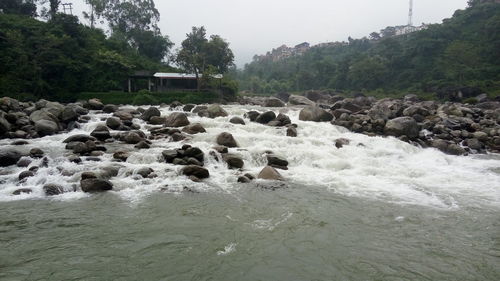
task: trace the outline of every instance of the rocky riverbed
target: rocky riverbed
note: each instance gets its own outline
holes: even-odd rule
[[[424,148],[429,147],[434,147],[448,154],[461,155],[472,153],[500,152],[500,100],[490,100],[485,96],[478,96],[476,104],[465,104],[453,102],[422,101],[415,95],[408,95],[401,99],[394,99],[388,98],[379,100],[361,95],[354,98],[346,98],[312,91],[303,96],[283,94],[270,98],[256,98],[248,97],[242,99],[241,104],[253,104],[272,107],[290,105],[306,107],[302,110],[299,118],[304,121],[327,122],[344,127],[354,132],[374,136],[394,136],[401,140]]]
[[[4,168],[0,176],[1,192],[11,197],[22,196],[33,193],[40,196],[53,196],[75,191],[87,193],[115,190],[114,178],[126,179],[132,185],[148,182],[160,189],[167,190],[173,187],[160,179],[177,177],[189,179],[191,183],[203,183],[215,171],[224,174],[223,181],[245,184],[259,180],[255,184],[263,188],[274,189],[287,186],[287,175],[291,152],[286,152],[287,146],[310,136],[310,129],[320,129],[325,137],[323,141],[331,143],[326,151],[368,146],[372,137],[380,135],[393,137],[421,148],[432,147],[453,155],[498,152],[500,139],[500,109],[496,101],[487,101],[474,105],[420,101],[414,96],[407,96],[403,99],[388,99],[378,100],[368,97],[345,98],[312,94],[305,96],[283,96],[264,98],[244,98],[241,103],[258,105],[254,107],[231,105],[231,115],[222,105],[183,105],[176,102],[170,105],[141,107],[106,105],[95,99],[71,104],[43,101],[23,103],[11,98],[1,98],[0,127],[3,140],[0,152],[0,166]],[[260,144],[257,150],[250,150],[251,144],[232,135],[245,127],[272,132],[280,136],[278,152],[275,144],[270,144],[264,135],[261,140],[251,140]],[[189,184],[183,182],[182,187],[176,185],[174,190],[195,191]],[[347,129],[353,132],[350,137],[338,133]],[[361,142],[357,133],[365,135],[367,139]],[[308,159],[296,159],[301,156],[292,154],[295,162]],[[330,131],[335,133],[336,137],[327,137]],[[321,124],[319,128],[312,124]]]

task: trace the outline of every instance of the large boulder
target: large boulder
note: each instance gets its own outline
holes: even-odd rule
[[[0,150],[0,167],[5,167],[9,166],[14,165],[19,161],[22,156],[22,155],[19,151],[15,150],[7,149],[5,150]]]
[[[319,107],[315,106],[308,106],[303,109],[300,112],[299,116],[299,120],[304,121],[308,121],[321,122],[330,121],[333,119],[333,115],[325,110]]]
[[[94,110],[102,110],[104,107],[103,103],[98,99],[90,99],[87,104],[89,109]]]
[[[100,125],[99,125],[92,131],[90,135],[93,137],[94,137],[99,140],[103,141],[112,137],[109,130],[107,126],[102,124]]]
[[[233,117],[228,121],[233,124],[245,125],[245,124],[244,120],[240,117],[236,116],[234,117]]]
[[[89,140],[95,141],[97,139],[93,137],[83,134],[79,134],[68,137],[63,142],[63,143],[80,142],[85,142]]]
[[[116,130],[120,129],[123,125],[122,121],[119,118],[115,117],[108,117],[106,121],[106,126],[110,128],[111,129]]]
[[[65,123],[67,123],[71,121],[76,121],[80,115],[77,111],[75,107],[76,106],[69,106],[69,105],[65,107],[61,113],[61,118],[59,119]]]
[[[120,110],[113,113],[113,116],[117,117],[122,120],[124,121],[126,120],[130,121],[134,118],[131,112],[126,110]]]
[[[188,176],[193,176],[199,179],[209,178],[209,171],[206,169],[202,167],[195,165],[189,165],[185,167],[181,170],[181,172],[182,174]]]
[[[35,129],[37,133],[41,136],[53,135],[54,134],[59,131],[59,126],[56,122],[48,120],[40,120],[35,122]]]
[[[224,132],[218,135],[216,140],[218,145],[221,145],[232,148],[233,147],[238,147],[237,143],[234,138],[230,133]]]
[[[145,121],[149,121],[152,117],[157,116],[161,116],[161,113],[158,108],[154,107],[150,107],[141,115],[141,119]]]
[[[97,192],[108,191],[113,189],[113,184],[107,180],[100,179],[94,178],[89,178],[85,179],[82,179],[80,183],[81,188],[83,192]]]
[[[64,189],[62,186],[55,184],[47,184],[43,186],[44,193],[48,196],[53,196],[58,195],[64,193]]]
[[[279,99],[277,98],[271,97],[267,99],[264,102],[263,106],[266,107],[284,107],[285,105],[285,103]]]
[[[276,118],[276,114],[272,111],[268,111],[259,115],[255,120],[255,122],[262,124],[266,124],[275,119]]]
[[[183,132],[190,134],[192,134],[205,133],[206,131],[204,127],[199,123],[193,123],[195,124],[191,124],[183,128],[182,131]]]
[[[223,117],[229,116],[228,115],[228,114],[220,105],[216,104],[211,104],[213,105],[208,106],[207,110],[209,119],[210,118]]]
[[[165,125],[168,127],[181,127],[189,125],[190,123],[188,119],[186,114],[181,112],[176,112],[172,113],[167,117],[165,121]]]
[[[283,158],[273,154],[268,154],[270,155],[267,155],[268,166],[275,168],[286,170],[288,169],[287,167],[289,163],[288,162],[287,160]]]
[[[243,168],[244,165],[244,161],[238,156],[231,154],[225,154],[223,155],[223,159],[228,165],[229,169],[239,169]]]
[[[258,176],[259,179],[272,180],[283,180],[283,178],[279,172],[274,168],[269,166],[265,166],[261,171]]]
[[[387,135],[398,137],[404,135],[411,139],[418,137],[420,131],[417,122],[411,117],[397,117],[399,118],[392,119],[387,122],[385,126],[384,131]]]
[[[46,109],[40,109],[42,110],[37,110],[31,113],[29,117],[32,122],[34,123],[41,120],[47,120],[55,122],[59,122],[59,119]]]
[[[289,97],[288,104],[293,105],[314,105],[315,103],[307,98],[303,96],[293,95],[292,95]]]
[[[127,132],[123,137],[123,141],[124,141],[128,144],[137,144],[144,140],[144,138],[137,132],[133,131],[131,132]]]
[[[281,92],[274,95],[274,96],[284,102],[288,102],[289,100],[290,94],[285,92]]]
[[[0,115],[0,136],[10,131],[11,129],[11,125],[5,118]]]
[[[374,120],[381,119],[386,120],[395,118],[401,116],[403,109],[403,102],[400,100],[387,99],[383,99],[375,103],[368,112],[368,116]]]

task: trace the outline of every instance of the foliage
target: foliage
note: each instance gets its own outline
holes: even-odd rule
[[[200,74],[206,74],[204,79],[209,79],[211,74],[224,73],[228,71],[229,67],[233,65],[234,56],[227,42],[218,35],[212,35],[209,41],[206,37],[206,31],[204,27],[193,27],[192,32],[186,35],[187,37],[182,43],[182,45],[175,58],[176,63],[186,70],[195,74],[198,80],[199,80]],[[199,88],[202,84],[200,80],[198,84]]]
[[[135,70],[148,69],[152,71],[161,70],[164,66],[146,57],[140,55],[134,49],[115,38],[107,39],[102,30],[94,29],[81,25],[76,17],[62,14],[58,14],[46,23],[29,17],[9,14],[0,14],[0,96],[15,96],[20,93],[32,93],[38,98],[42,97],[49,98],[54,97],[71,100],[76,92],[87,91],[103,91],[123,89],[124,83],[129,74]]]
[[[494,94],[499,88],[495,81],[500,81],[500,18],[500,4],[487,0],[471,0],[469,9],[456,11],[452,18],[444,20],[442,24],[429,25],[427,29],[405,35],[395,36],[395,29],[388,27],[379,33],[371,33],[370,38],[353,39],[328,46],[313,47],[301,56],[293,56],[282,60],[274,61],[269,58],[255,57],[253,62],[245,66],[244,70],[236,73],[241,89],[255,93],[275,93],[283,91],[303,91],[313,89],[331,89],[347,91],[361,91],[372,92],[377,91],[402,93],[409,91],[421,93],[432,92],[441,87],[454,86],[478,86]]]
[[[37,8],[35,2],[35,0],[3,0],[1,1],[0,2],[0,10],[4,12],[2,13],[9,14],[14,14],[23,15],[27,16],[34,17],[37,15]]]
[[[156,8],[153,0],[85,0],[90,7],[90,14],[85,12],[84,16],[91,21],[91,27],[93,27],[96,20],[101,18],[105,19],[110,29],[115,40],[120,40],[137,50],[139,54],[143,55],[154,61],[159,62],[165,58],[168,52],[173,45],[168,36],[163,36],[160,31],[157,25],[160,18],[160,13]]]
[[[211,103],[219,101],[219,95],[213,92],[194,92],[172,91],[174,92],[152,93],[141,92],[139,93],[117,92],[88,92],[82,93],[77,96],[77,99],[82,100],[87,100],[93,98],[97,98],[106,104],[123,104],[146,105],[153,104],[170,103],[174,101],[179,101],[185,104],[191,103],[196,104]]]

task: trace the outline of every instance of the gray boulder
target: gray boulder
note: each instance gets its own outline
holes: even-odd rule
[[[90,99],[87,104],[89,108],[89,109],[94,110],[102,110],[104,107],[103,103],[98,99]]]
[[[59,131],[59,125],[56,123],[52,121],[48,120],[40,120],[35,122],[35,129],[37,133],[41,136],[53,135],[54,134]]]
[[[308,121],[321,122],[330,121],[333,119],[333,115],[325,110],[319,107],[315,106],[308,106],[303,109],[300,112],[299,116],[299,120],[304,121]]]
[[[411,139],[418,137],[420,131],[417,122],[411,117],[397,117],[399,118],[392,119],[387,122],[383,131],[388,135],[399,137],[404,135]]]
[[[181,172],[182,174],[188,176],[194,176],[199,179],[209,178],[209,171],[206,169],[202,167],[195,165],[189,165],[185,167],[181,170]]]
[[[0,136],[10,131],[11,130],[11,126],[10,124],[5,118],[0,115]]]
[[[150,107],[141,115],[141,119],[145,121],[149,121],[152,117],[157,116],[157,117],[161,116],[161,113],[158,108],[154,107]]]
[[[258,176],[259,179],[272,180],[283,180],[283,178],[279,172],[274,168],[269,166],[265,166],[261,171]]]
[[[0,150],[0,167],[5,167],[9,166],[14,165],[19,161],[22,156],[22,155],[19,151],[15,150],[7,149],[9,150]]]
[[[55,184],[47,184],[43,186],[44,193],[48,196],[53,196],[58,195],[64,193],[64,189],[62,186]]]
[[[224,132],[220,134],[217,137],[216,141],[218,145],[221,145],[232,148],[234,147],[238,147],[237,143],[234,138],[230,133]]]
[[[235,124],[245,125],[245,124],[244,120],[240,117],[234,116],[236,117],[232,117],[229,121],[230,123]]]
[[[228,116],[228,114],[220,105],[216,104],[211,104],[213,105],[208,106],[207,110],[208,112],[208,116],[209,118],[224,117]]]
[[[122,128],[123,124],[121,120],[119,118],[115,117],[108,117],[106,121],[106,126],[113,130],[118,130],[121,126]]]
[[[284,107],[285,105],[285,103],[279,99],[277,98],[271,97],[267,99],[264,102],[263,106],[266,107]]]
[[[174,112],[167,117],[165,121],[165,125],[168,127],[181,127],[189,125],[190,123],[188,119],[186,114],[181,112]]]
[[[108,191],[113,189],[113,184],[110,182],[106,180],[94,178],[89,178],[81,180],[80,185],[83,192],[97,192]]]
[[[223,160],[228,164],[228,168],[231,169],[239,169],[243,168],[244,164],[244,161],[238,156],[231,154],[224,154],[223,156]]]
[[[199,123],[193,123],[195,124],[191,124],[183,128],[182,131],[183,132],[190,134],[192,134],[205,133],[206,131],[204,127]]]
[[[276,114],[272,111],[268,111],[259,115],[255,120],[255,122],[262,124],[266,124],[275,119],[276,118]]]
[[[315,105],[315,103],[304,96],[292,95],[289,97],[288,104],[293,105]]]

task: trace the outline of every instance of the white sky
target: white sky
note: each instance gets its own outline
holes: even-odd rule
[[[168,35],[175,44],[174,48],[179,47],[186,33],[190,32],[192,26],[205,26],[208,34],[219,34],[228,41],[236,57],[235,61],[239,68],[249,62],[255,54],[263,54],[270,50],[283,44],[293,46],[305,41],[314,44],[335,41],[346,41],[348,37],[359,38],[389,26],[404,25],[408,22],[408,14],[409,0],[154,0],[161,15],[160,26],[162,33]],[[445,18],[451,17],[456,9],[465,9],[468,0],[414,0],[414,12],[413,21],[415,26],[424,23],[439,23]],[[81,16],[81,12],[86,9],[85,0],[63,0],[62,2],[73,2],[75,7],[75,15]]]

